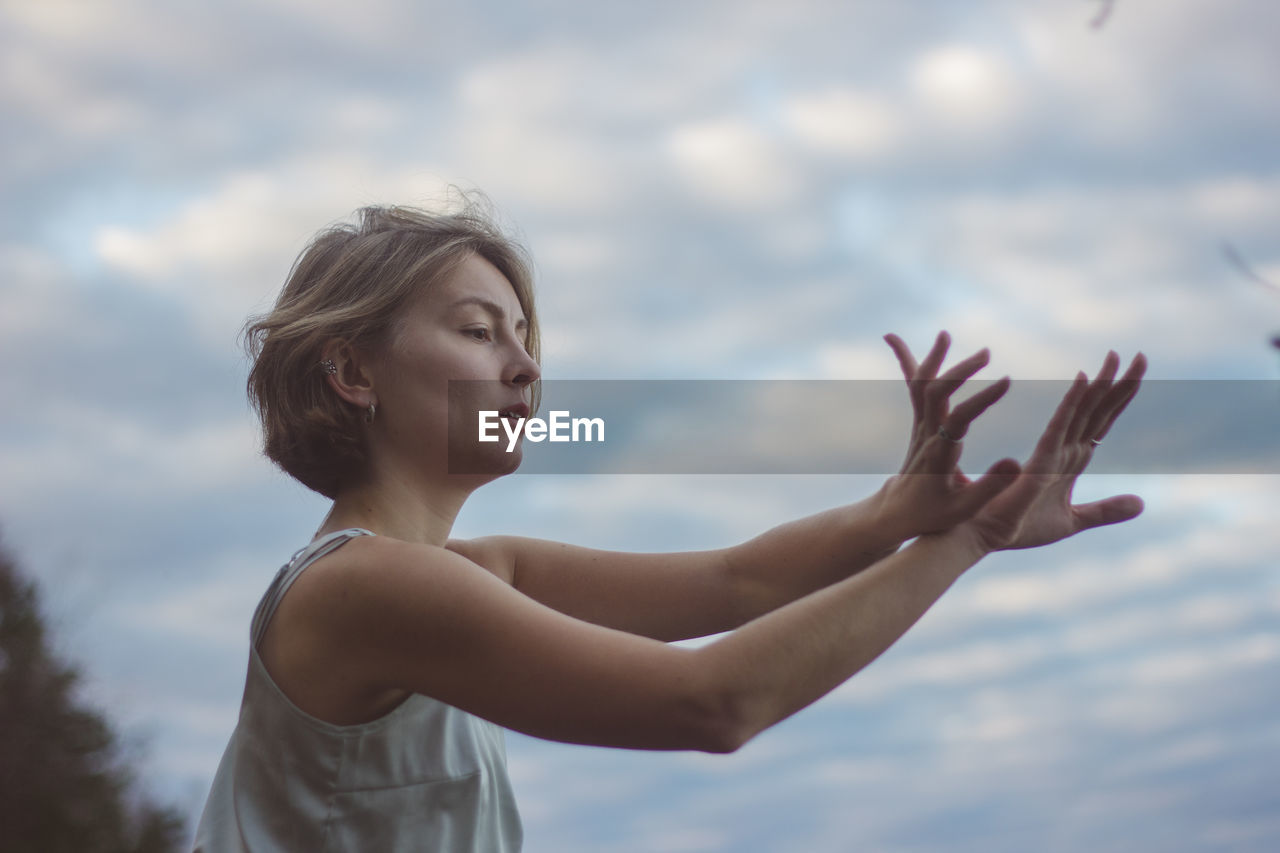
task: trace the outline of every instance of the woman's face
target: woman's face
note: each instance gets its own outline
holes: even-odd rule
[[[507,453],[507,439],[494,443],[478,442],[479,411],[504,411],[523,405],[521,416],[528,417],[529,384],[540,376],[538,365],[526,351],[528,325],[513,287],[497,268],[479,254],[471,254],[446,279],[409,304],[375,373],[375,385],[378,407],[372,438],[399,465],[426,472],[499,475],[516,470],[521,458],[521,445]],[[473,380],[452,384],[448,380]]]

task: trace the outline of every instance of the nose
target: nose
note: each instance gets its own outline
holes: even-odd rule
[[[517,355],[508,370],[508,382],[518,387],[527,386],[540,378],[541,374],[539,364],[520,346]]]

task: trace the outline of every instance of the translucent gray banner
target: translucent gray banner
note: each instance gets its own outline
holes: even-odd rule
[[[810,381],[772,380],[550,380],[542,383],[542,405],[520,429],[521,474],[834,474],[890,475],[901,468],[912,420],[907,388],[902,380]],[[1095,474],[1280,474],[1280,380],[1148,380],[1097,450],[1088,471]],[[976,420],[964,441],[961,469],[976,474],[1006,455],[1025,461],[1071,382],[1016,379],[1006,396]],[[480,424],[474,401],[490,399],[495,407],[513,399],[512,389],[499,383],[451,382],[450,472],[471,473],[493,466],[491,453],[506,454],[514,424],[489,418],[490,441],[478,446]],[[953,406],[988,384],[971,380],[953,398]],[[541,439],[534,418],[544,423]],[[459,426],[475,419],[474,429]]]

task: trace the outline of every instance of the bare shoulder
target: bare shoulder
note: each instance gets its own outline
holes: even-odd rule
[[[312,564],[291,590],[294,608],[327,656],[358,657],[351,665],[372,675],[376,670],[369,659],[386,655],[385,646],[412,634],[418,643],[444,642],[485,624],[484,614],[498,601],[516,594],[502,574],[501,560],[484,541],[450,543],[450,547],[413,543],[383,536],[359,537]],[[383,645],[370,643],[378,637]],[[356,637],[370,642],[355,642]]]
[[[528,735],[572,742],[643,748],[705,748],[707,743],[717,744],[718,704],[705,701],[713,679],[693,651],[574,618],[528,597],[460,551],[485,559],[488,543],[463,543],[459,549],[413,544],[383,537],[361,537],[319,560],[299,579],[294,604],[299,615],[294,637],[310,637],[313,645],[303,648],[303,666],[290,670],[300,707],[323,709],[325,718],[336,722],[359,721],[376,716],[410,693],[422,694]]]
[[[394,584],[397,578],[420,579],[444,568],[481,570],[502,580],[507,580],[510,574],[505,550],[497,546],[492,539],[450,539],[445,547],[409,542],[381,535],[353,537],[342,547],[315,561],[297,582],[308,580],[307,586],[316,587],[316,592],[333,592],[350,584],[366,584],[384,579]]]
[[[509,545],[510,537],[491,536],[472,539],[449,539],[446,549],[467,559],[490,572],[506,583],[512,584],[514,576],[514,559],[512,550]]]
[[[491,584],[494,577],[501,579],[501,557],[481,540],[450,540],[447,547],[414,543],[383,536],[365,536],[352,539],[343,547],[316,561],[297,582],[300,603],[327,624],[371,614],[405,594],[421,592],[426,584],[437,593],[433,598],[448,597],[459,581],[466,587],[468,577],[482,585]],[[431,606],[430,601],[418,601],[419,605]]]
[[[466,613],[479,610],[494,594],[510,588],[496,579],[492,573],[461,554],[445,548],[414,544],[380,536],[361,536],[315,561],[295,582],[283,598],[257,649],[271,677],[296,706],[320,719],[337,724],[360,723],[380,716],[404,698],[406,686],[397,679],[390,679],[373,664],[387,653],[387,647],[407,640],[433,649],[449,644],[448,634],[467,622]],[[381,643],[369,644],[371,638],[381,638]]]

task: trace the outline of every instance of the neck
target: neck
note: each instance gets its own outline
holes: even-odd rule
[[[317,535],[352,527],[366,528],[376,534],[415,543],[445,546],[458,512],[477,484],[463,481],[418,482],[385,474],[369,478],[367,482],[343,490],[336,498]]]

